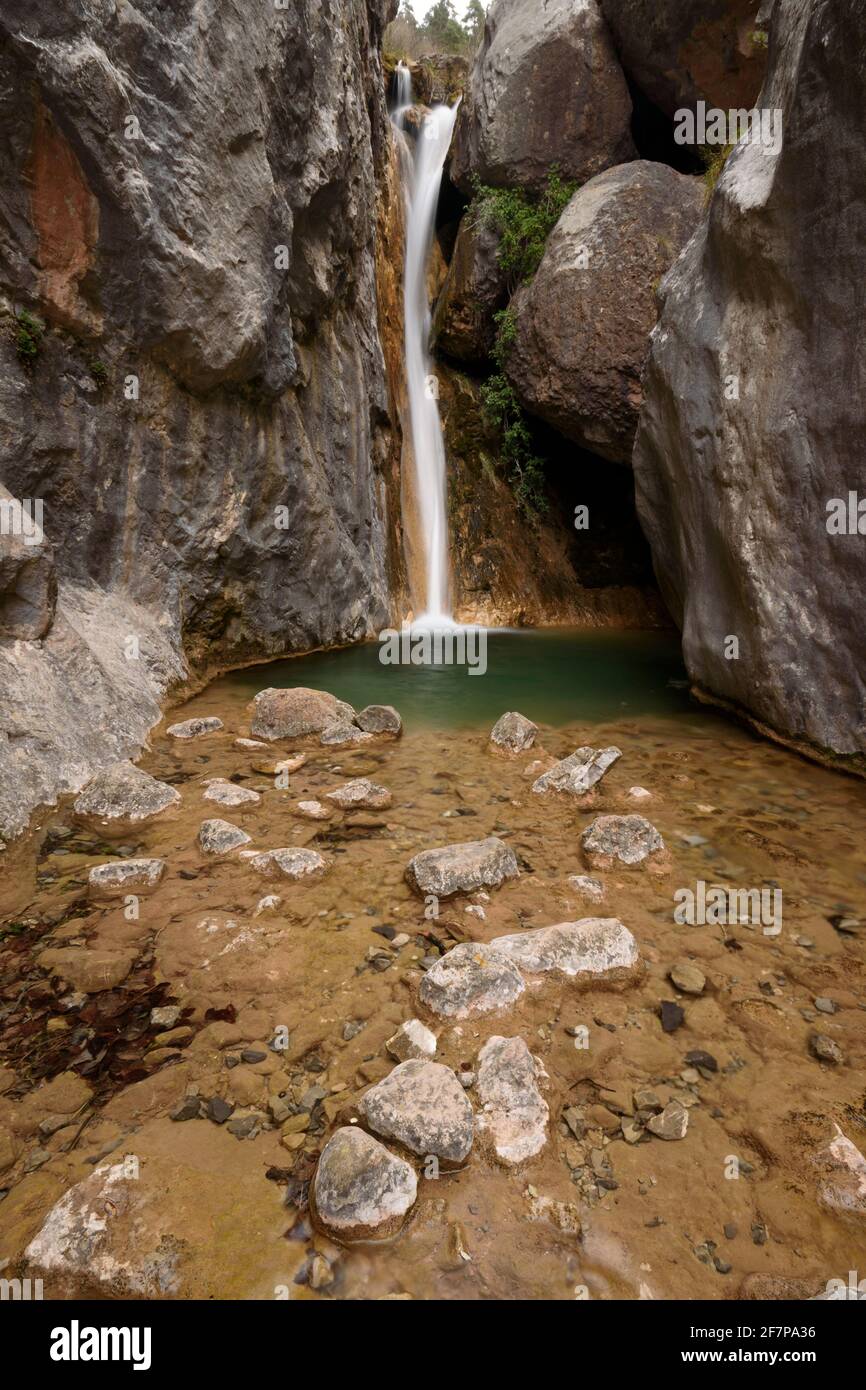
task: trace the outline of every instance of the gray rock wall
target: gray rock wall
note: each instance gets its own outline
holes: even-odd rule
[[[866,392],[866,284],[862,267],[866,236],[866,14],[860,0],[779,0],[774,14],[768,76],[759,105],[783,110],[782,148],[740,143],[726,163],[705,222],[660,287],[665,303],[653,336],[634,460],[638,508],[665,597],[682,628],[684,656],[692,678],[713,695],[736,705],[788,740],[862,761],[866,748],[866,629],[862,598],[866,585],[866,534],[828,531],[828,502],[866,496],[862,425]]]
[[[80,784],[96,767],[138,747],[159,713],[160,698],[189,665],[196,674],[257,656],[362,637],[389,618],[386,485],[393,452],[382,353],[377,329],[375,272],[376,179],[388,152],[378,48],[393,0],[296,0],[286,9],[231,0],[90,4],[83,1],[8,0],[0,16],[0,196],[5,214],[0,224],[0,479],[14,497],[43,499],[46,554],[53,557],[59,594],[56,617],[40,643],[0,638],[0,836],[21,830],[33,805]],[[23,309],[45,327],[28,362],[21,361]],[[21,565],[0,566],[0,581],[20,584]]]

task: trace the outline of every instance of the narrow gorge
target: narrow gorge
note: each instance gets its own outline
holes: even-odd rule
[[[0,975],[0,1291],[83,1308],[297,1301],[656,1301],[707,1327],[731,1303],[736,1319],[813,1323],[813,1305],[862,1296],[866,1237],[866,631],[858,610],[866,569],[866,474],[858,452],[864,397],[866,15],[859,0],[225,0],[2,0],[0,15]]]

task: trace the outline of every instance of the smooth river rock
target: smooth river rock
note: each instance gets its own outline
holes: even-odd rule
[[[413,1167],[391,1154],[382,1144],[359,1128],[348,1126],[338,1129],[325,1146],[319,1160],[313,1185],[315,1213],[321,1223],[338,1237],[350,1240],[373,1236],[385,1237],[397,1233],[417,1197],[417,1180]]]
[[[571,977],[585,977],[596,982],[626,978],[638,964],[639,954],[635,937],[617,918],[588,918],[573,922],[561,923],[494,938],[490,946],[503,953],[522,971],[530,974],[556,972]]]
[[[468,194],[472,194],[474,177],[489,185],[542,189],[553,165],[564,178],[584,180],[606,168],[634,157],[634,147],[630,133],[631,101],[609,31],[594,0],[495,0],[487,11],[484,33],[457,122],[451,158],[451,178]]]
[[[596,750],[589,747],[581,747],[537,778],[532,787],[533,793],[560,792],[579,797],[584,795],[596,785],[610,768],[621,756],[621,751],[615,747]]]
[[[507,955],[481,943],[463,942],[451,949],[427,971],[421,983],[419,994],[422,1003],[433,1012],[441,1016],[461,1019],[505,1008],[514,1002],[524,992],[525,984],[519,971]]]
[[[110,834],[121,834],[151,821],[169,808],[180,803],[180,794],[171,786],[154,778],[127,760],[108,766],[91,780],[74,802],[73,809],[77,818],[89,827]]]
[[[372,734],[384,734],[396,737],[402,733],[402,719],[398,712],[393,706],[373,704],[366,707],[357,714],[355,722],[362,731]]]
[[[421,1059],[411,1059],[402,1063],[364,1094],[360,1102],[360,1108],[369,1126],[384,1138],[394,1139],[414,1153],[423,1157],[429,1154],[450,1162],[459,1163],[465,1159],[472,1146],[474,1127],[473,1111],[463,1088],[452,1069],[439,1063]]]
[[[605,815],[596,817],[581,835],[581,846],[590,866],[603,869],[612,867],[616,863],[629,866],[641,865],[652,856],[661,854],[665,848],[664,841],[655,827],[643,817],[636,815]]]
[[[630,464],[642,398],[641,378],[658,312],[654,290],[697,227],[704,210],[706,188],[700,178],[681,174],[663,164],[638,160],[603,172],[577,190],[549,237],[539,269],[530,284],[519,288],[511,303],[518,331],[505,368],[523,406],[569,439],[607,460]]]
[[[519,872],[516,858],[511,848],[495,836],[481,841],[467,842],[421,852],[412,859],[406,868],[406,878],[422,893],[445,897],[461,892],[467,893],[483,888],[498,887],[506,880],[517,876]]]
[[[476,1119],[477,1132],[488,1137],[497,1158],[506,1165],[516,1165],[539,1153],[547,1141],[549,1109],[538,1087],[539,1069],[523,1038],[492,1036],[479,1052],[476,1091],[481,1107]]]

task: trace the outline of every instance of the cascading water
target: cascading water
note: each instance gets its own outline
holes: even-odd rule
[[[442,174],[459,103],[452,107],[436,106],[424,119],[418,132],[411,167],[404,161],[404,183],[406,198],[406,238],[404,280],[404,346],[417,505],[425,553],[425,593],[423,614],[415,620],[418,626],[449,626],[452,622],[450,611],[445,449],[438,406],[438,391],[428,347],[431,324],[426,277]],[[392,113],[392,124],[402,133],[412,97],[410,70],[401,63],[396,70],[397,103]]]

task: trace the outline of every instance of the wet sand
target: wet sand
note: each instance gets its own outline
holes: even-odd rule
[[[808,763],[707,711],[542,729],[535,748],[511,760],[489,751],[486,731],[406,730],[402,738],[343,751],[302,742],[309,759],[281,791],[232,740],[248,734],[247,692],[221,685],[219,701],[207,690],[166,721],[218,714],[225,730],[185,744],[157,732],[141,766],[181,791],[181,808],[119,843],[128,852],[167,859],[168,874],[131,922],[119,907],[87,902],[86,871],[116,854],[119,846],[76,826],[69,803],[51,812],[2,858],[0,1129],[13,1134],[14,1161],[0,1177],[0,1258],[15,1268],[54,1202],[99,1163],[135,1156],[139,1173],[129,1209],[110,1214],[109,1237],[119,1278],[102,1293],[155,1292],[184,1297],[420,1299],[731,1298],[751,1293],[808,1295],[866,1263],[864,1218],[827,1210],[814,1157],[840,1127],[862,1153],[866,1147],[866,785]],[[463,1170],[419,1180],[419,1200],[401,1236],[346,1249],[312,1227],[309,1213],[284,1199],[302,1193],[329,1133],[356,1117],[359,1095],[394,1065],[383,1046],[402,1020],[420,1016],[438,1032],[437,1061],[469,1070],[487,1037],[520,1035],[544,1066],[551,1126],[544,1151],[517,1169],[501,1169],[476,1145]],[[455,1024],[430,1018],[417,1004],[422,968],[453,943],[597,915],[619,917],[636,936],[645,968],[638,982],[607,991],[541,976],[509,1010]],[[404,878],[406,862],[422,849],[491,835],[507,840],[521,863],[520,878],[488,894],[450,899],[432,922]],[[664,836],[671,863],[666,875],[622,868],[603,872],[604,902],[588,904],[567,881],[587,871],[578,839],[595,814],[646,815]],[[673,893],[699,882],[782,890],[783,932],[773,937],[752,925],[678,925]],[[209,861],[195,847],[199,824],[212,816],[242,826],[256,849],[306,845],[327,857],[327,874],[306,884],[263,880],[235,855]],[[279,1126],[244,1140],[205,1118],[175,1123],[167,1116],[189,1092],[225,1098],[242,1115],[278,1093],[296,1107],[313,1085],[325,1091],[308,1128],[282,1143]],[[51,947],[131,953],[136,960],[124,983],[91,996],[83,1011],[62,1008],[67,989],[37,961]],[[586,743],[624,753],[585,803],[533,794],[525,767],[545,752],[560,758]],[[21,1117],[37,1084],[97,1053],[96,1035],[107,1051],[88,1074],[93,1100],[54,1134],[29,1133]],[[624,1142],[620,1118],[642,1086],[689,1107],[685,1139]],[[304,822],[290,808],[357,776],[370,776],[393,792],[392,807]],[[263,795],[250,811],[203,801],[204,778],[229,777]],[[160,1039],[145,1023],[150,1006],[179,1004],[183,1036]],[[667,979],[671,967],[688,960],[707,977],[701,996],[683,995]],[[46,1298],[90,1288],[97,1265],[74,1275],[47,1276]],[[839,1045],[842,1064],[818,1061],[808,1041],[816,1030]],[[157,1283],[137,1267],[151,1247],[169,1253]],[[658,1014],[662,1000],[681,1004],[683,1026],[666,1034]],[[306,1284],[316,1250],[331,1265],[320,1288]],[[697,1071],[684,1060],[696,1049],[710,1054],[718,1069]],[[266,1052],[264,1061],[225,1066],[244,1049]],[[283,899],[276,912],[252,915],[268,892]],[[410,936],[396,952],[376,926]],[[286,1051],[267,1048],[279,1028],[289,1031]],[[626,794],[636,784],[653,797],[637,805]],[[816,996],[833,1000],[832,1015],[814,1009]],[[568,1031],[587,1027],[588,1048]]]

